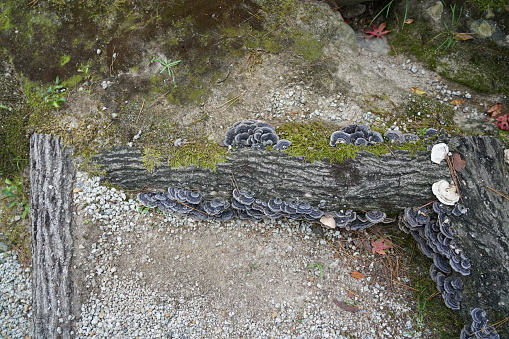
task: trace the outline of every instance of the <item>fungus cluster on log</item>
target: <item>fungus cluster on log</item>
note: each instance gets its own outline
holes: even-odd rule
[[[462,284],[460,277],[448,277],[453,271],[465,276],[470,274],[471,264],[469,259],[465,253],[459,248],[455,236],[455,232],[452,226],[452,216],[459,216],[465,213],[466,209],[458,203],[452,210],[440,202],[434,202],[430,211],[426,206],[418,209],[406,208],[399,222],[399,226],[401,230],[412,235],[417,242],[422,253],[433,260],[430,270],[431,277],[437,285],[437,289],[441,292],[447,306],[456,310],[460,308]]]
[[[256,199],[253,193],[235,188],[232,192],[232,201],[219,197],[204,201],[199,192],[181,188],[169,187],[167,193],[161,192],[138,193],[137,199],[142,205],[148,208],[157,208],[164,212],[192,217],[200,219],[205,219],[209,218],[221,220],[227,220],[232,218],[249,219],[263,219],[267,218],[274,219],[284,217],[295,220],[320,221],[329,228],[344,228],[348,230],[360,230],[388,220],[385,213],[381,211],[368,211],[364,213],[357,212],[350,210],[329,212],[325,217],[323,211],[303,201],[285,201],[278,197],[267,201]],[[327,223],[326,218],[331,218],[331,222]]]
[[[308,220],[309,221],[317,220],[324,215],[322,211],[306,202],[296,201],[287,201],[277,198],[266,201],[254,198],[254,194],[243,190],[233,189],[231,203],[224,198],[218,197],[203,202],[202,196],[199,192],[182,188],[168,187],[168,193],[158,192],[139,193],[137,197],[138,201],[144,206],[150,208],[159,208],[161,211],[174,214],[185,215],[200,219],[205,219],[210,218],[222,220],[227,220],[236,217],[243,219],[253,219],[274,218],[286,217],[292,219]]]
[[[340,212],[336,211],[330,212],[325,215],[321,219],[322,224],[330,228],[336,228],[334,227],[344,228],[348,230],[359,230],[367,228],[381,222],[385,222],[387,220],[385,212],[379,211],[369,211],[362,214],[351,210],[347,210],[345,211],[341,210]]]
[[[381,134],[375,131],[372,131],[369,126],[362,124],[352,124],[342,128],[338,131],[333,132],[330,137],[330,145],[335,146],[339,144],[351,144],[365,146],[369,144],[373,144],[378,143],[383,141],[383,138]]]
[[[479,308],[475,308],[471,310],[472,321],[472,325],[465,325],[460,334],[460,339],[478,338],[489,339],[497,339],[501,338],[493,326],[489,326],[487,317],[486,312]]]

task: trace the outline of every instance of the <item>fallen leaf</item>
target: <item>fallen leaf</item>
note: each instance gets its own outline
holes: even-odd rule
[[[359,272],[355,271],[354,270],[351,274],[351,276],[357,279],[358,279],[366,277],[367,276]]]
[[[333,229],[336,227],[336,223],[334,219],[334,217],[330,216],[322,216],[320,220],[321,223],[325,226],[331,229]]]
[[[351,299],[355,296],[352,290],[348,290],[348,297]]]
[[[450,101],[450,105],[451,104],[456,106],[462,104],[464,101],[460,99],[457,99]]]
[[[495,117],[501,114],[502,113],[502,109],[503,105],[500,103],[498,103],[490,107],[487,111],[488,115],[489,113],[491,117]]]
[[[382,255],[386,255],[385,249],[389,249],[394,247],[392,243],[389,239],[385,238],[379,238],[381,239],[373,240],[371,241],[372,249],[372,253],[377,253]]]
[[[411,18],[405,20],[405,24],[410,24],[414,22],[414,19],[409,19]]]
[[[358,308],[347,303],[343,301],[340,301],[334,298],[333,299],[334,304],[335,304],[342,309],[353,313],[359,312],[359,310]]]
[[[463,41],[467,40],[474,39],[474,37],[468,33],[457,33],[454,35],[454,39],[458,41]]]
[[[507,131],[509,131],[509,113],[504,114],[496,118],[495,123],[500,129]]]
[[[411,90],[415,93],[419,95],[425,94],[426,92],[421,89],[420,89],[416,87],[410,87]]]
[[[386,25],[385,21],[383,24],[382,22],[378,28],[375,24],[372,24],[372,30],[366,30],[363,32],[373,37],[383,38],[384,35],[392,31],[390,30],[384,30],[386,26]]]
[[[454,170],[459,171],[460,171],[466,167],[466,162],[462,159],[460,154],[458,153],[453,153],[452,156],[452,162]]]

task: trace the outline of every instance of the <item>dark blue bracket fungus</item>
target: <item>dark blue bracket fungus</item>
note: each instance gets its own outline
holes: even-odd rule
[[[289,148],[292,143],[291,141],[284,139],[280,139],[273,147],[273,149],[280,151]]]
[[[370,130],[369,126],[361,124],[353,124],[342,128],[338,131],[333,132],[330,137],[330,146],[335,146],[339,144],[351,144],[365,146],[383,141],[383,138],[381,134],[375,131]]]
[[[234,123],[227,131],[223,142],[226,146],[239,147],[250,147],[254,149],[263,149],[267,146],[272,145],[277,145],[279,140],[274,128],[271,124],[259,120],[249,119]]]
[[[475,308],[470,311],[473,320],[471,325],[465,325],[460,334],[460,339],[471,339],[475,338],[492,339],[500,339],[500,335],[497,333],[496,329],[492,326],[488,325],[488,319],[485,311],[479,308]]]
[[[400,143],[405,142],[405,138],[403,137],[403,133],[398,130],[387,130],[384,134],[384,136],[392,142],[395,143]]]
[[[416,134],[408,133],[403,133],[399,130],[389,129],[383,135],[393,143],[399,143],[414,142],[421,139]]]
[[[455,272],[465,276],[470,274],[471,264],[469,259],[465,253],[457,246],[457,241],[455,237],[455,232],[452,226],[452,219],[455,215],[454,210],[465,210],[462,206],[455,206],[453,210],[441,203],[434,202],[431,211],[425,207],[416,210],[412,208],[407,208],[401,215],[399,222],[399,226],[401,230],[412,235],[417,242],[422,253],[432,259],[433,263],[430,268],[430,276],[437,283],[437,288],[441,291],[445,304],[450,308],[455,310],[460,308],[461,298],[461,292],[463,285],[461,278],[447,276]]]

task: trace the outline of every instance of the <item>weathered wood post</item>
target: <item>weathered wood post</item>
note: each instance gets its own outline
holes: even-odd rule
[[[32,279],[32,289],[33,303],[32,307],[34,338],[71,338],[72,311],[72,274],[70,265],[73,252],[73,242],[71,232],[72,210],[72,189],[75,171],[70,154],[70,150],[63,147],[57,137],[43,134],[33,134],[30,141],[31,219]]]

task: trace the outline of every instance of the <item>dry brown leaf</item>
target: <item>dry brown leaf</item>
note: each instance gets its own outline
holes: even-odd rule
[[[357,279],[364,278],[367,276],[359,272],[355,271],[354,270],[351,274],[351,276]]]
[[[454,35],[454,39],[458,41],[463,41],[467,40],[474,39],[474,37],[468,33],[457,33]]]
[[[405,24],[410,24],[414,22],[414,19],[409,19],[411,18],[405,20]]]
[[[334,298],[333,299],[334,304],[335,304],[342,309],[353,313],[359,312],[359,310],[358,308],[347,303],[343,301],[340,301]]]
[[[503,105],[500,103],[498,103],[490,107],[487,111],[488,115],[489,113],[491,117],[494,117],[499,115],[502,114],[502,109]]]
[[[411,90],[418,95],[421,95],[427,93],[421,89],[420,89],[416,87],[410,87]]]
[[[460,99],[456,99],[449,102],[451,103],[449,104],[456,105],[454,106],[462,104],[464,101]]]
[[[452,161],[453,167],[455,171],[460,171],[466,167],[466,162],[462,159],[460,154],[458,153],[453,153],[452,156]]]
[[[352,290],[348,290],[348,297],[351,299],[355,296]]]

